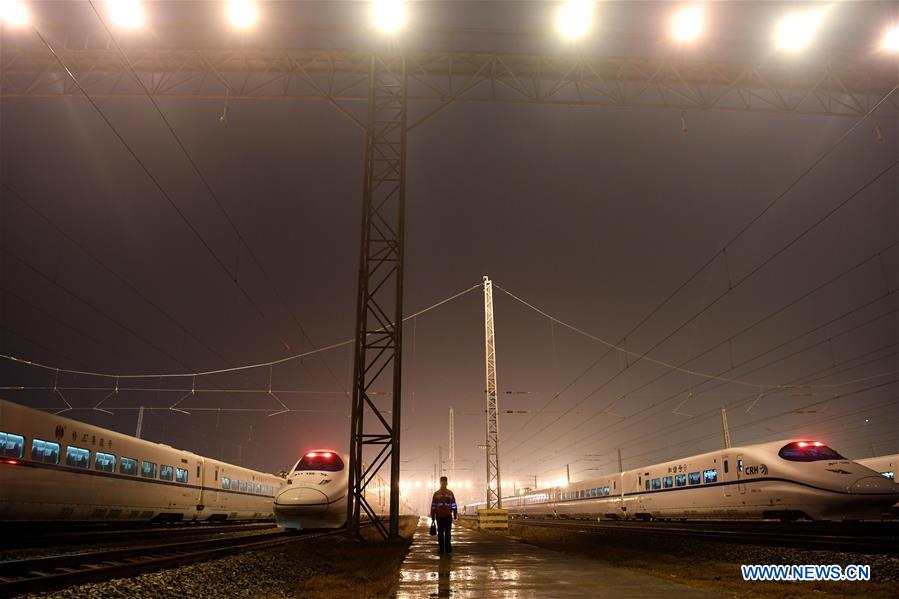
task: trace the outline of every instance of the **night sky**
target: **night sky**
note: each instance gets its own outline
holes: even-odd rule
[[[325,102],[230,101],[226,126],[221,125],[222,100],[157,100],[239,232],[237,236],[147,99],[99,99],[97,104],[181,210],[182,219],[84,98],[3,98],[0,104],[0,179],[2,183],[0,275],[0,353],[63,368],[120,374],[193,372],[270,361],[353,338],[364,145],[364,131]],[[705,379],[617,352],[537,313],[497,288],[495,300],[500,410],[500,448],[503,481],[541,484],[563,477],[568,463],[574,480],[617,471],[617,447],[627,469],[722,447],[718,410],[726,405],[735,446],[797,436],[821,439],[845,455],[858,458],[899,452],[899,168],[888,172],[827,218],[823,217],[899,158],[896,97],[852,133],[732,245],[629,336],[626,350],[685,368],[760,385],[811,384],[760,395],[756,387]],[[677,289],[857,122],[857,118],[730,112],[687,112],[685,134],[679,110],[457,103],[408,135],[405,306],[408,315],[480,283],[482,275],[547,313],[593,336],[616,343]],[[347,345],[281,365],[213,377],[122,380],[114,395],[115,379],[60,374],[57,382],[76,419],[134,434],[138,406],[157,408],[145,416],[143,437],[269,472],[289,467],[306,448],[348,448],[351,347]],[[482,495],[484,426],[483,295],[480,288],[406,323],[405,331],[402,451],[406,479],[428,482],[441,445],[446,453],[449,405],[455,407],[457,486],[461,500]],[[153,46],[368,47],[379,42],[367,28],[365,4],[261,3],[257,30],[240,38],[215,19],[218,3],[146,3],[147,29],[120,40],[125,48]],[[545,3],[414,3],[406,43],[411,47],[572,52],[553,39]],[[578,52],[642,56],[667,52],[663,28],[673,4],[600,4],[595,33]],[[717,3],[703,57],[718,52],[749,62],[771,53],[768,37],[782,5]],[[895,2],[840,4],[805,60],[829,60],[825,50],[865,53],[885,24],[898,16]],[[87,2],[31,3],[34,25],[54,44],[103,32]],[[53,390],[55,373],[0,360],[2,398],[47,410],[67,407]],[[3,49],[40,43],[32,32],[4,28]],[[282,401],[296,412],[268,417],[281,406],[266,393],[270,378]],[[505,28],[505,33],[450,34],[459,28]],[[223,408],[184,414],[166,409],[183,397],[180,408]]]

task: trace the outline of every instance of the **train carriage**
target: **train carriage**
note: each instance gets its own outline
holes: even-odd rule
[[[0,521],[113,521],[208,520],[273,518],[273,497],[284,481],[278,477],[203,457],[196,454],[0,400]]]
[[[539,490],[503,499],[503,505],[514,515],[552,516],[627,519],[762,518],[771,519],[852,520],[878,518],[884,509],[899,500],[899,491],[893,483],[869,468],[846,459],[820,441],[788,440],[722,450],[627,471],[607,477]],[[474,514],[483,503],[465,507],[466,513]]]

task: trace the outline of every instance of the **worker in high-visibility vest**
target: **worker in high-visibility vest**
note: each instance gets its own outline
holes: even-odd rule
[[[447,477],[444,476],[440,478],[440,488],[433,494],[430,517],[436,522],[439,550],[439,554],[452,553],[451,536],[452,520],[458,517],[457,506],[453,492],[447,488]]]

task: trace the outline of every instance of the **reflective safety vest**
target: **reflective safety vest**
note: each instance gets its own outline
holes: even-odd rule
[[[434,493],[432,501],[431,514],[437,517],[451,517],[457,508],[455,497],[451,490],[448,489],[444,490],[438,490]]]

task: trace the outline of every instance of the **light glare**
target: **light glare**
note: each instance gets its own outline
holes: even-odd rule
[[[143,10],[140,4],[137,0],[110,0],[110,11],[113,21],[120,27],[130,29],[137,28],[143,24]]]
[[[693,6],[683,9],[674,16],[672,24],[673,33],[674,37],[680,41],[692,41],[699,37],[702,32],[703,26],[703,13],[701,8]]]
[[[0,18],[3,22],[13,26],[22,26],[28,23],[29,19],[27,10],[22,2],[18,0],[0,0]]]
[[[591,25],[593,9],[593,4],[592,0],[567,0],[563,6],[559,11],[557,19],[557,25],[560,32],[563,36],[569,39],[575,39],[584,36],[589,30]]]
[[[780,23],[778,27],[777,38],[778,44],[780,48],[791,51],[797,51],[807,46],[810,42],[821,22],[823,17],[822,13],[814,12],[808,12],[804,13],[797,13],[786,16]]]
[[[888,51],[895,52],[899,52],[899,26],[896,26],[887,31],[882,42],[882,49]]]
[[[406,10],[405,3],[401,0],[374,0],[372,10],[374,24],[380,30],[389,33],[394,33],[401,29],[405,24],[406,20]]]
[[[230,0],[228,8],[228,16],[231,23],[235,28],[245,29],[250,27],[255,24],[257,16],[257,10],[255,4],[248,0]]]

